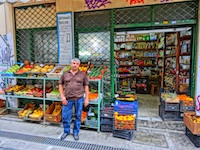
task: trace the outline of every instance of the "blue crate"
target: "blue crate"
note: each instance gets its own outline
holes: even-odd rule
[[[132,101],[134,102],[130,101],[132,102],[124,101],[115,100],[114,105],[114,110],[119,109],[117,110],[121,109],[128,110],[137,111],[138,109],[138,101]]]

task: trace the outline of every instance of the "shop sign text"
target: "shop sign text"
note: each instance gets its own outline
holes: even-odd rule
[[[130,2],[130,5],[137,4],[144,3],[144,0],[126,0],[126,2]]]

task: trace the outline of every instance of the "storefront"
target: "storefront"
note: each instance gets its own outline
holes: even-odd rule
[[[129,89],[137,95],[143,95],[144,101],[139,102],[139,110],[143,103],[147,104],[143,109],[148,109],[148,99],[151,95],[153,111],[158,117],[160,98],[160,91],[170,92],[174,92],[178,94],[186,94],[195,99],[196,65],[198,28],[197,24],[198,20],[198,1],[181,1],[179,0],[171,2],[165,1],[109,1],[92,3],[85,1],[74,1],[67,4],[61,1],[32,2],[26,4],[18,3],[14,4],[14,13],[16,48],[16,57],[18,62],[22,62],[27,58],[32,61],[57,63],[59,58],[59,43],[58,39],[59,33],[56,21],[56,16],[65,12],[72,12],[73,31],[73,55],[80,58],[82,62],[90,62],[93,64],[106,66],[107,70],[104,76],[104,83],[103,85],[105,102],[113,102],[115,94],[119,91],[121,87]],[[156,104],[154,108],[154,96],[156,96]],[[143,117],[152,117],[145,113]]]

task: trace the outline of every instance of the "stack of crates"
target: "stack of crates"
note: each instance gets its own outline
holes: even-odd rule
[[[104,106],[102,110],[101,111],[101,116],[100,114],[101,120],[101,132],[112,132],[113,130],[113,111],[114,109],[112,105],[110,104],[104,104]]]
[[[180,116],[183,121],[184,112],[191,111],[195,111],[195,101],[186,101],[180,100]]]
[[[113,137],[124,138],[122,139],[132,140],[133,136],[134,130],[136,130],[136,121],[138,117],[138,101],[125,101],[115,100],[114,107],[114,115],[113,132]]]
[[[163,119],[161,120],[168,121],[177,121],[181,120],[179,109],[179,103],[166,102],[161,99],[161,105],[159,105],[159,116]]]

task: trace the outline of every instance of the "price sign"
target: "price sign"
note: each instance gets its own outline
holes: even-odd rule
[[[61,13],[57,14],[57,25],[58,43],[58,54],[59,64],[70,64],[71,60],[73,57],[73,42],[72,29],[73,31],[72,22],[72,13],[70,12],[66,12],[68,13]]]

